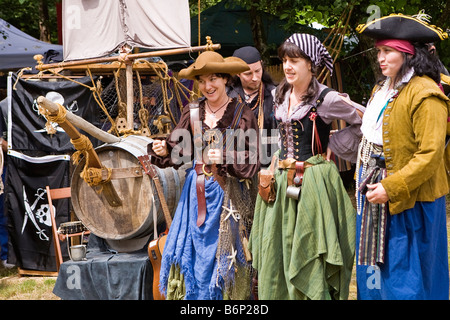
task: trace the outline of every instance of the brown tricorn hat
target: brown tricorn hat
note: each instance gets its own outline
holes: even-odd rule
[[[212,51],[205,51],[199,55],[195,62],[187,68],[183,69],[179,72],[179,77],[182,78],[194,80],[195,76],[214,73],[226,73],[232,75],[236,74],[241,73],[250,69],[248,65],[241,59],[236,57],[232,57],[224,58],[219,53]]]

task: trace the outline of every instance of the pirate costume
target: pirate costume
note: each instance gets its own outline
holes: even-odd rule
[[[364,108],[350,100],[346,94],[341,94],[319,83],[313,78],[319,89],[311,103],[303,103],[290,107],[295,110],[289,115],[289,98],[292,88],[286,92],[283,103],[275,106],[275,117],[278,124],[280,150],[273,156],[271,168],[274,172],[276,195],[274,202],[266,202],[259,194],[256,202],[254,219],[250,237],[250,249],[252,253],[254,267],[258,273],[258,297],[264,299],[347,299],[354,256],[355,210],[342,182],[336,165],[326,160],[322,154],[329,146],[340,157],[355,162],[357,149],[359,143],[361,119],[356,110]],[[325,48],[316,37],[306,34],[294,34],[287,41],[294,43],[318,66],[325,66],[332,71],[332,60]],[[330,124],[335,119],[344,119],[350,126],[330,136]],[[290,196],[290,190],[300,190],[295,199]]]
[[[253,92],[246,93],[239,81],[239,84],[235,84],[228,88],[229,97],[234,97],[246,103],[249,108],[253,110],[254,114],[257,119],[259,128],[264,129],[261,143],[264,146],[261,151],[267,150],[267,162],[269,162],[275,150],[277,150],[276,143],[276,136],[272,137],[272,130],[276,130],[276,121],[274,115],[274,107],[272,91],[277,87],[274,84],[265,82],[263,77],[259,88]],[[233,56],[241,59],[248,64],[252,64],[262,60],[259,52],[255,47],[249,46],[245,46],[234,51]]]
[[[245,275],[251,267],[245,258],[246,240],[249,231],[244,223],[251,218],[244,214],[240,200],[245,196],[250,197],[251,188],[247,188],[244,182],[254,177],[259,169],[257,158],[257,149],[251,154],[248,139],[238,136],[234,145],[238,147],[239,141],[245,143],[245,151],[228,148],[226,130],[231,129],[235,131],[253,129],[257,132],[257,124],[253,112],[235,99],[231,99],[226,106],[222,118],[218,120],[215,128],[210,128],[204,123],[206,99],[201,98],[183,109],[179,122],[166,140],[169,156],[161,157],[154,153],[149,145],[148,149],[152,163],[160,167],[172,166],[176,168],[182,164],[170,155],[186,135],[176,138],[176,134],[179,129],[189,130],[195,137],[187,142],[191,146],[179,150],[179,157],[188,157],[188,161],[193,160],[193,166],[186,171],[186,176],[180,199],[168,235],[163,252],[160,277],[160,289],[168,299],[204,300],[228,298],[248,299],[250,295],[251,274]],[[233,74],[247,70],[248,66],[240,59],[231,57],[225,59],[218,53],[206,51],[189,67],[180,71],[180,77],[194,80],[197,75],[216,73],[224,73]],[[199,147],[200,154],[210,144],[218,141],[223,144],[224,157],[222,163],[217,165],[209,165],[204,162],[201,155],[194,157],[194,147]],[[232,155],[236,159],[232,163],[226,162]],[[242,287],[240,292],[233,291],[238,284]],[[245,204],[252,208],[251,199],[247,199]],[[219,143],[212,148],[221,148]],[[198,122],[193,120],[197,117]]]
[[[450,133],[447,121],[450,102],[433,80],[426,76],[418,76],[412,67],[394,86],[390,86],[392,79],[388,77],[374,88],[366,110],[361,128],[363,136],[359,149],[357,167],[357,265],[356,270],[358,299],[449,299],[449,282],[445,198],[449,190],[448,175],[444,163],[445,135]],[[359,26],[356,31],[376,39],[376,46],[388,46],[410,55],[415,55],[415,48],[412,42],[427,43],[448,38],[445,32],[416,18],[399,14],[393,14]],[[389,198],[389,202],[382,204],[373,204],[366,201],[367,184],[378,183],[382,184]]]

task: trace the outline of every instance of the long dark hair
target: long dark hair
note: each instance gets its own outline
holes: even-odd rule
[[[278,48],[278,57],[282,60],[286,56],[293,58],[302,58],[308,61],[311,66],[312,78],[309,84],[306,94],[301,99],[306,103],[311,102],[315,97],[319,89],[316,79],[317,68],[308,56],[296,45],[290,42],[286,41]],[[276,90],[275,99],[275,104],[281,104],[284,100],[285,95],[288,90],[291,89],[291,85],[286,81],[286,78],[283,78]]]
[[[427,45],[423,43],[413,43],[415,50],[415,55],[407,54],[403,52],[404,61],[402,66],[396,76],[393,80],[395,84],[401,80],[411,68],[414,68],[415,75],[422,76],[427,76],[434,80],[436,83],[440,83],[440,66],[439,62],[438,57],[429,52]],[[380,80],[384,80],[386,77],[383,76]]]
[[[426,75],[432,79],[437,83],[440,83],[440,66],[439,62],[438,57],[429,52],[427,45],[422,43],[415,43],[414,45],[416,53],[410,61],[411,67],[413,67],[417,75],[420,76]]]

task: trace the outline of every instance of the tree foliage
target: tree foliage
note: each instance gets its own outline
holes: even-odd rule
[[[297,32],[299,24],[308,25],[316,22],[330,29],[335,25],[346,8],[350,5],[354,6],[349,23],[350,28],[347,36],[358,39],[357,45],[345,47],[340,57],[345,89],[350,95],[360,101],[364,100],[369,94],[377,75],[376,56],[373,50],[373,41],[356,33],[355,28],[360,24],[366,23],[368,20],[394,13],[401,13],[411,15],[417,14],[421,10],[432,17],[431,22],[445,30],[450,27],[450,0],[429,0],[425,2],[421,0],[385,0],[381,1],[373,0],[280,0],[276,1],[270,0],[231,0],[235,3],[255,12],[250,17],[257,16],[259,12],[266,12],[277,16],[284,20],[286,31]],[[437,44],[437,48],[444,65],[450,68],[450,39]],[[264,43],[264,35],[253,29],[255,46],[263,52],[266,47]],[[208,1],[212,6],[217,1]],[[191,5],[199,1],[192,0]]]
[[[425,2],[420,0],[280,0],[230,0],[235,4],[249,9],[255,46],[259,48],[264,55],[267,50],[267,42],[260,26],[259,16],[263,11],[277,16],[284,21],[286,30],[296,33],[299,24],[310,25],[315,22],[330,28],[334,26],[347,6],[353,5],[354,9],[349,24],[351,28],[348,36],[356,37],[359,41],[357,46],[347,48],[342,53],[341,58],[346,79],[352,79],[353,84],[350,89],[361,95],[371,86],[374,78],[374,69],[367,67],[374,58],[373,53],[369,50],[372,44],[370,39],[365,39],[354,32],[356,26],[367,21],[377,15],[382,16],[393,13],[416,14],[421,10],[432,16],[431,23],[445,29],[450,28],[450,0],[429,0]],[[62,0],[1,0],[0,17],[27,33],[39,39],[53,43],[57,42],[57,28],[56,3]],[[191,17],[221,1],[222,0],[189,0]],[[437,44],[438,53],[445,66],[450,67],[450,40]]]
[[[1,0],[0,13],[0,17],[24,32],[40,40],[52,43],[58,43],[58,36],[56,10],[56,3],[62,0]]]

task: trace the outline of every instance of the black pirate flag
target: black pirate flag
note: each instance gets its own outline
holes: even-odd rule
[[[30,157],[15,151],[10,151],[7,166],[7,176],[5,186],[5,213],[8,218],[9,243],[8,262],[19,266],[24,269],[47,271],[56,271],[55,253],[53,245],[50,213],[46,190],[47,185],[53,188],[69,187],[69,157],[62,155],[38,157]],[[52,202],[55,209],[55,216],[57,225],[69,221],[70,199],[62,199]],[[63,256],[67,256],[67,250],[65,246],[61,246]]]

